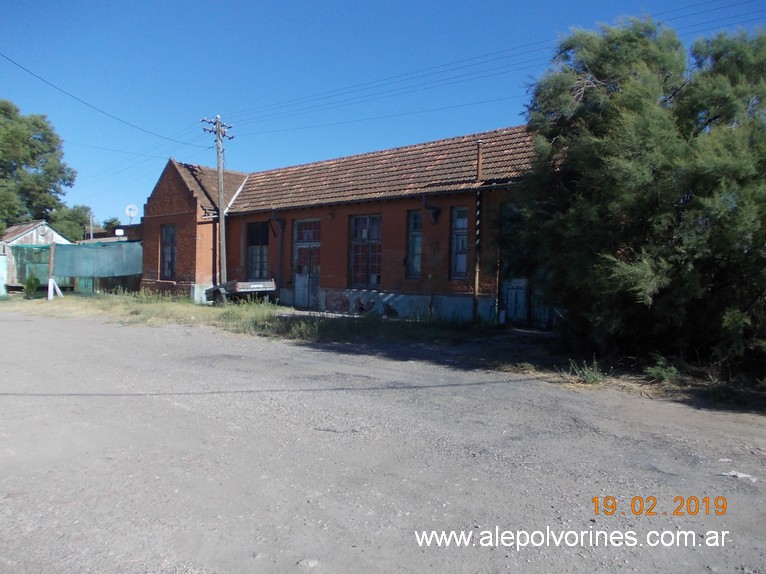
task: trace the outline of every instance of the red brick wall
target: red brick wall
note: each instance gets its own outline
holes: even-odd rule
[[[293,287],[294,230],[296,220],[318,219],[321,226],[321,266],[320,287],[327,289],[345,289],[351,286],[349,264],[350,223],[353,216],[379,214],[382,219],[382,262],[380,290],[409,294],[443,294],[472,293],[474,289],[474,258],[476,193],[465,193],[428,198],[427,205],[441,211],[433,224],[429,210],[425,208],[422,197],[278,212],[275,216],[284,220],[283,253],[281,269],[277,269],[280,241],[278,223],[272,220],[269,241],[269,275],[275,278],[281,277],[281,287]],[[203,218],[201,209],[173,164],[169,161],[145,206],[141,230],[143,242],[144,271],[142,287],[188,292],[192,284],[213,284],[217,273],[217,222]],[[497,288],[498,247],[500,204],[507,200],[508,192],[492,191],[482,193],[482,242],[479,293],[494,294]],[[243,281],[247,279],[247,222],[269,221],[271,214],[227,217],[227,278]],[[450,279],[452,210],[455,206],[468,209],[468,272],[463,280]],[[423,216],[422,274],[418,279],[407,278],[407,212],[420,209]],[[174,281],[160,281],[161,227],[168,224],[176,224],[176,276]]]
[[[208,223],[198,226],[197,222],[202,216],[196,200],[173,165],[169,162],[166,166],[145,206],[142,222],[143,256],[143,274],[142,287],[152,289],[165,289],[188,293],[188,288],[192,283],[204,280],[209,282],[211,274],[211,259],[209,230],[213,225]],[[176,224],[176,276],[174,281],[160,281],[161,225]]]
[[[125,233],[125,238],[130,241],[141,241],[143,237],[143,227],[140,223],[138,224],[127,225],[125,226],[121,226]]]
[[[321,246],[320,287],[328,289],[344,289],[350,287],[349,268],[349,252],[350,218],[355,215],[381,214],[382,218],[382,266],[380,290],[414,294],[419,293],[428,294],[472,293],[474,289],[475,193],[429,197],[428,204],[441,210],[436,223],[432,225],[428,209],[424,209],[422,198],[376,202],[278,212],[277,217],[285,220],[281,287],[291,288],[293,284],[294,223],[298,219],[319,219],[321,223]],[[505,192],[493,191],[483,193],[482,208],[482,236],[480,293],[493,294],[498,289],[496,285],[500,204],[506,196]],[[227,218],[227,253],[229,278],[246,279],[246,223],[253,221],[268,221],[270,213]],[[468,208],[468,272],[465,279],[450,280],[451,246],[451,207],[464,206]],[[422,273],[419,279],[406,278],[407,232],[407,211],[423,209],[423,225]],[[269,271],[274,278],[278,276],[277,264],[279,237],[271,234],[269,240]],[[272,222],[272,230],[278,231],[277,222]]]
[[[196,265],[195,282],[203,284],[212,284],[217,282],[218,253],[217,240],[217,221],[211,220],[204,220],[198,223],[196,230]]]

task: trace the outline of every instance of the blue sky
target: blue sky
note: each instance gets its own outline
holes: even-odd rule
[[[523,124],[528,86],[546,70],[557,41],[574,27],[596,29],[600,23],[614,24],[623,16],[651,16],[677,31],[684,43],[720,31],[753,30],[766,25],[766,0],[591,0],[584,2],[541,0],[530,2],[484,0],[334,1],[117,1],[5,0],[0,29],[0,97],[14,102],[24,115],[45,114],[64,141],[65,161],[79,173],[74,187],[67,190],[66,204],[91,206],[98,221],[114,216],[126,223],[125,206],[135,203],[140,213],[168,158],[210,166],[217,164],[213,136],[203,131],[202,119],[218,115],[232,126],[225,156],[227,169],[249,172],[294,165]]]

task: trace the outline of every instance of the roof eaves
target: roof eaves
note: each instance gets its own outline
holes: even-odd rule
[[[294,210],[299,209],[315,209],[345,205],[355,205],[378,202],[387,202],[424,197],[431,197],[439,195],[455,195],[467,193],[475,193],[481,191],[495,191],[510,187],[518,178],[518,177],[485,181],[480,184],[429,189],[423,188],[398,195],[388,194],[376,196],[327,200],[320,199],[314,202],[303,202],[287,203],[279,205],[265,205],[237,210],[230,213],[231,215],[244,216],[253,214]]]

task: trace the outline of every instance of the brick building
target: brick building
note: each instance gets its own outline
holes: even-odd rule
[[[500,275],[500,230],[502,209],[513,200],[513,181],[530,166],[533,153],[530,135],[525,127],[516,127],[314,163],[248,174],[225,172],[227,278],[245,281],[275,278],[280,303],[311,309],[348,312],[371,310],[406,316],[433,314],[449,318],[493,320],[506,305],[513,283]],[[217,183],[215,169],[169,161],[145,207],[143,223],[144,259],[144,286],[186,292],[200,300],[204,289],[216,283]]]
[[[217,250],[217,174],[215,169],[181,163],[170,158],[145,205],[142,221],[143,265],[142,288],[157,291],[168,291],[179,294],[188,294],[199,301],[204,299],[204,290],[217,282],[218,257]],[[231,201],[246,179],[248,174],[226,171],[224,182],[227,201]]]

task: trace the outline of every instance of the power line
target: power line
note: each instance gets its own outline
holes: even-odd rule
[[[751,4],[757,0],[744,0],[742,1],[717,7],[699,11],[700,12],[687,13],[672,18],[668,18],[667,21],[676,20],[680,18],[685,18],[731,8],[747,4]],[[683,7],[681,7],[656,13],[655,17],[667,14],[675,13],[689,9],[712,4],[718,4],[721,0],[712,0],[707,2],[697,3]]]
[[[73,142],[68,140],[64,140],[63,143],[67,145],[82,147],[104,151],[128,155],[157,158],[157,157],[163,157],[146,153],[123,150],[88,144],[81,143],[77,142]]]
[[[763,17],[751,17],[758,14],[762,14],[766,15],[766,9],[748,13],[746,14],[734,15],[713,20],[705,21],[676,28],[677,33],[687,30],[691,33],[699,33],[717,29],[720,30],[722,22],[746,16],[750,17],[750,18],[743,20],[738,20],[730,24],[735,25],[750,24],[748,23],[763,21]]]
[[[544,58],[511,63],[501,66],[420,82],[416,81],[509,58],[508,54],[525,55],[545,48],[529,49],[538,46],[553,46],[553,40],[537,42],[419,70],[315,94],[229,114],[242,117],[252,116],[256,117],[239,121],[240,126],[264,121],[296,116],[319,111],[323,111],[446,86],[534,67],[521,64],[540,64],[549,60]],[[681,27],[678,31],[698,28],[708,24],[737,19],[733,24],[744,23],[759,19],[741,19],[746,16],[752,17],[754,12],[734,15],[711,22],[698,23]],[[724,9],[753,3],[754,0],[745,1],[700,10],[690,15],[697,15],[711,13]],[[658,13],[657,16],[721,3],[714,0],[709,2],[691,4],[685,7]],[[668,18],[667,21],[687,18],[689,14]],[[337,99],[350,94],[358,94],[347,98]],[[398,87],[393,86],[406,83],[410,85]],[[502,53],[506,56],[496,57]]]
[[[132,128],[145,133],[168,141],[196,147],[205,147],[167,137],[136,125],[101,109],[93,105],[63,89],[44,78],[40,76],[4,54],[0,52],[0,56],[25,72],[67,96],[92,109],[108,117]]]
[[[387,87],[386,78],[319,93],[317,99],[326,99],[330,101],[292,110],[286,109],[279,113],[275,110],[302,103],[310,104],[312,97],[308,96],[266,106],[261,109],[272,109],[274,113],[258,119],[241,122],[248,125],[263,120],[294,116],[367,102],[387,97],[442,87],[453,84],[460,83],[461,79],[472,75],[475,80],[477,75],[488,71],[483,70],[399,88],[393,88],[384,92],[380,91],[332,102],[331,98],[372,89]],[[306,130],[409,116],[480,105],[519,98],[515,96],[419,110],[287,128],[249,132],[239,135],[248,136]],[[432,76],[469,67],[465,62],[473,62],[478,65],[503,59],[495,57],[500,54],[507,54],[544,44],[553,47],[554,41],[541,41],[535,43],[486,54],[391,77],[394,81],[390,85]],[[679,32],[688,30],[705,31],[701,27],[718,24],[726,20],[737,20],[732,24],[743,24],[759,20],[759,18],[741,19],[746,14],[739,14],[720,19],[697,23],[675,28]],[[132,166],[124,166],[117,171],[86,183],[86,187],[119,173],[138,167],[149,160],[143,160]],[[702,5],[716,4],[715,1],[687,6],[686,9]],[[714,12],[720,8],[711,8],[694,14]],[[547,61],[548,57],[537,60],[527,60],[527,62]],[[678,9],[656,14],[676,13]],[[239,114],[254,113],[256,109],[252,109]],[[734,5],[748,4],[753,0],[748,0]],[[196,146],[208,150],[211,146]],[[509,64],[504,70],[512,71]],[[196,125],[188,130],[199,129]],[[684,16],[667,19],[676,20]],[[747,16],[759,13],[749,12]],[[501,66],[492,70],[501,70]]]
[[[397,88],[325,103],[264,115],[257,119],[239,122],[244,125],[270,120],[339,108],[389,97],[407,94],[485,78],[526,68],[513,66],[528,63],[547,61],[547,57],[542,60],[529,60],[488,69],[412,85],[407,87]],[[243,136],[290,132],[400,117],[470,106],[517,98],[501,98],[421,110],[330,122],[296,127],[255,131],[241,134]],[[759,21],[760,18],[751,16],[766,12],[764,10],[733,15],[709,21],[696,23],[676,28],[677,32],[689,30],[699,32],[707,30],[703,27],[733,20],[738,25]],[[358,84],[347,89],[338,89],[322,93],[320,99],[330,98],[333,93],[339,95],[366,90],[361,86],[371,86],[386,87],[382,80]],[[263,109],[286,107],[291,103],[308,102],[310,98],[298,98],[282,104],[274,104]],[[723,8],[717,7],[693,13],[696,15],[710,13]],[[748,0],[725,7],[739,6],[752,3],[753,0]],[[443,68],[454,69],[460,68],[448,68],[451,64],[446,64],[427,69],[432,70]],[[515,51],[518,47],[489,54],[493,55]],[[476,60],[489,56],[486,55],[459,61],[463,62]],[[413,76],[414,72],[393,77],[398,78]],[[425,77],[433,74],[425,74],[412,79]],[[685,8],[689,9],[701,4],[694,4]],[[394,84],[409,80],[398,79]],[[677,9],[661,13],[677,12]],[[713,4],[718,3],[714,1],[702,4]],[[668,20],[678,20],[681,16]],[[746,16],[751,18],[741,19]]]
[[[421,91],[437,89],[467,81],[513,71],[523,64],[517,60],[522,56],[554,46],[556,42],[552,39],[506,49],[358,84],[252,108],[229,114],[230,117],[246,117],[261,114],[263,116],[237,122],[241,125],[323,111]],[[494,100],[489,100],[411,111],[291,128],[252,132],[240,135],[253,135],[311,129],[415,115],[450,109],[480,105],[512,98],[501,98]],[[677,21],[755,2],[750,0],[721,5],[720,1],[713,0],[706,2],[696,2],[683,7],[655,13],[654,18],[665,17],[664,22]],[[155,136],[184,146],[191,145],[202,150],[209,150],[211,146],[194,144],[162,136],[130,124],[83,101],[27,70],[6,56],[1,55],[15,65],[63,93],[100,112],[130,126]],[[756,13],[752,12],[745,14],[727,16],[711,22],[683,23],[676,31],[695,30],[701,32],[703,26],[719,24],[726,20],[736,20],[733,25],[759,20],[751,17]],[[140,159],[133,165],[120,164],[121,169],[99,178],[85,183],[86,187],[122,172],[139,168],[150,159]],[[508,64],[487,69],[490,63],[511,60]],[[538,60],[528,60],[522,63],[550,61],[548,57]],[[454,73],[462,70],[472,70],[465,73]]]
[[[177,151],[188,147],[185,142],[169,147],[166,143],[158,142],[145,148],[142,154],[134,152],[123,152],[137,155],[128,163],[119,161],[106,165],[91,175],[89,179],[84,182],[78,180],[77,185],[78,189],[88,188],[102,181],[107,180],[115,175],[141,167],[153,160],[161,158],[165,160]],[[198,123],[193,123],[172,135],[176,138],[189,133],[193,130],[196,134],[191,141],[202,139],[204,135],[198,133]],[[196,145],[197,153],[210,150],[212,146],[206,145]],[[104,191],[98,191],[85,198],[88,199],[104,193]]]
[[[382,87],[409,82],[436,75],[508,58],[508,56],[494,57],[503,54],[518,52],[522,55],[547,49],[550,44],[549,40],[545,40],[514,47],[452,62],[434,66],[349,86],[326,91],[281,102],[261,106],[228,114],[235,117],[251,114],[255,114],[299,104],[338,97]]]
[[[360,118],[307,126],[269,130],[265,130],[240,134],[242,136],[289,132],[326,127],[371,121],[382,119],[388,119],[454,109],[501,102],[520,98],[524,96],[511,96],[505,97],[440,107],[413,111],[382,115],[364,118]]]
[[[380,87],[387,87],[394,84],[399,84],[478,65],[506,59],[513,53],[518,52],[517,56],[549,49],[555,44],[555,40],[542,40],[526,44],[472,57],[379,79],[352,85],[344,88],[340,88],[289,100],[233,112],[228,115],[238,117],[244,115],[261,113],[276,109],[304,103],[327,99]],[[757,0],[746,0],[668,19],[668,21],[711,12],[755,2]],[[696,3],[683,7],[656,13],[655,17],[705,5],[720,3],[721,0],[712,0],[708,2]],[[496,57],[502,54],[505,56]]]
[[[433,80],[412,85],[380,91],[326,103],[319,103],[301,108],[261,116],[255,119],[241,121],[239,125],[245,125],[257,122],[295,116],[318,111],[324,111],[361,103],[365,103],[382,99],[420,92],[468,82],[507,74],[511,72],[537,68],[541,64],[548,61],[548,57],[514,63]]]

